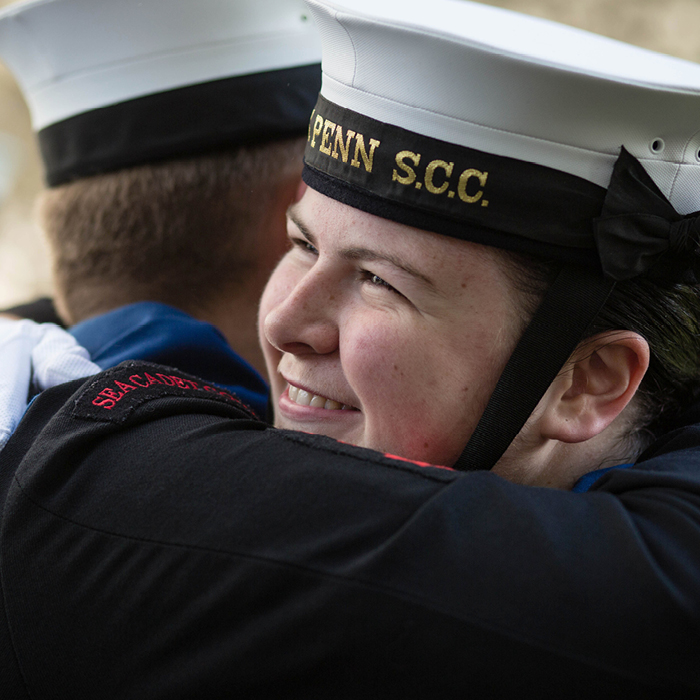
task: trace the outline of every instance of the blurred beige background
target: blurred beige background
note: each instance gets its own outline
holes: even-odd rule
[[[50,271],[45,246],[40,232],[34,222],[33,211],[35,196],[42,186],[42,172],[25,105],[9,72],[0,63],[0,308],[31,299],[39,295],[51,293]],[[700,62],[700,0],[486,0],[486,4],[512,9],[562,22],[665,53]],[[0,0],[0,7],[16,4],[17,0]],[[116,2],[120,0],[94,0]]]

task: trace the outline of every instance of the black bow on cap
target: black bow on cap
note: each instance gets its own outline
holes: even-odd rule
[[[648,271],[658,263],[667,252],[688,253],[687,263],[683,272],[676,270],[676,274],[687,278],[694,256],[693,252],[700,242],[700,211],[685,216],[678,214],[638,160],[623,147],[615,165],[600,217],[593,221],[594,235],[604,274],[616,280],[628,279]]]

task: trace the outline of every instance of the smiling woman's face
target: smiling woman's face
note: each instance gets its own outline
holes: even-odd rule
[[[260,305],[260,335],[270,379],[278,427],[328,435],[339,440],[412,459],[447,465],[454,463],[475,427],[522,328],[515,292],[495,252],[489,248],[414,229],[356,210],[309,189],[289,213],[288,231],[292,246],[271,276]]]

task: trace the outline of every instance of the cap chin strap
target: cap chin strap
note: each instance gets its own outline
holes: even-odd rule
[[[455,464],[455,469],[466,471],[491,469],[501,457],[525,423],[552,382],[569,358],[587,329],[594,320],[615,286],[615,281],[598,272],[566,264],[560,270],[554,282],[548,290],[506,365],[486,408],[471,438]]]

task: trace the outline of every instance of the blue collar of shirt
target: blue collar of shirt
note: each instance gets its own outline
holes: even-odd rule
[[[222,334],[211,324],[197,320],[186,313],[170,306],[154,302],[138,302],[81,322],[69,330],[80,344],[87,348],[93,361],[103,369],[115,366],[126,360],[141,360],[173,367],[208,380],[234,393],[264,419],[267,405],[267,385],[255,369],[233,351]]]
[[[627,463],[599,469],[588,473],[582,476],[575,484],[572,489],[573,492],[582,493],[589,491],[593,484],[603,475],[613,469],[625,469],[634,466],[634,463]]]

